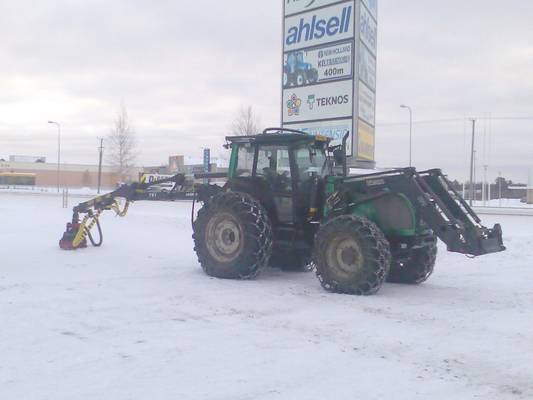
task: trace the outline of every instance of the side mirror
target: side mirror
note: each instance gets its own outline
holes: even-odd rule
[[[343,150],[342,148],[338,148],[333,151],[333,156],[335,163],[338,166],[342,166],[344,163],[344,159]]]

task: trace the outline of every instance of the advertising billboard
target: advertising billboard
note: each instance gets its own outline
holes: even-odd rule
[[[354,34],[354,2],[350,1],[298,15],[285,18],[284,37],[284,50],[287,51],[300,49],[341,40],[353,38]]]
[[[353,113],[353,91],[351,81],[342,81],[324,85],[311,85],[298,88],[284,90],[284,97],[283,118],[286,123],[306,121],[313,121],[325,119],[333,119],[342,117],[351,118]]]
[[[339,2],[339,0],[285,0],[284,16],[288,16],[294,14],[310,11],[319,8],[333,4]]]
[[[354,47],[352,42],[346,42],[339,44],[322,46],[305,50],[301,50],[291,51],[284,54],[283,88],[287,88],[309,84],[320,83],[342,79],[350,79],[353,75],[353,53]]]
[[[282,75],[282,126],[332,138],[334,144],[339,144],[348,132],[347,155],[352,165],[370,166],[374,161],[376,88],[377,17],[377,0],[284,0]]]
[[[360,9],[360,26],[359,24],[360,31],[360,36],[361,40],[367,47],[371,51],[374,56],[377,52],[377,23],[366,8],[363,5]]]
[[[375,57],[372,55],[366,46],[360,46],[358,59],[359,63],[359,74],[360,80],[366,84],[369,88],[375,91],[376,89],[376,73],[377,69]]]
[[[363,4],[366,6],[367,10],[371,13],[375,20],[376,19],[377,21],[378,13],[378,7],[377,0],[362,0]]]
[[[375,128],[368,124],[362,121],[359,121],[358,128],[358,144],[357,146],[358,158],[363,160],[370,161],[374,161],[375,145]]]
[[[346,132],[351,131],[353,123],[352,118],[344,119],[328,121],[311,122],[307,123],[289,125],[292,129],[296,129],[312,135],[322,135],[331,138],[333,143],[340,144]],[[352,154],[352,145],[351,141],[347,141],[347,153]]]
[[[367,87],[364,83],[360,82],[359,87],[359,118],[363,120],[369,124],[373,126],[375,125],[375,101],[376,101],[374,92]]]

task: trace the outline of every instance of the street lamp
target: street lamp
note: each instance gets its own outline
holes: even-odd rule
[[[61,127],[59,123],[54,121],[48,121],[49,124],[53,124],[57,126],[58,130],[58,146],[57,167],[57,190],[59,193],[60,187],[60,160],[61,150],[60,152],[61,146]]]
[[[410,127],[409,146],[409,167],[412,167],[412,111],[411,107],[410,107],[406,105],[402,105],[399,107],[406,109],[408,109],[410,114]]]

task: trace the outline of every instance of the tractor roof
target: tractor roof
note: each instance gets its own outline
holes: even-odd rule
[[[289,133],[283,133],[283,130],[279,133],[268,131],[265,133],[256,135],[244,136],[230,136],[226,137],[226,140],[232,143],[269,144],[275,145],[292,144],[300,142],[309,143],[319,142],[325,144],[329,143],[330,139],[326,137],[309,135],[303,132],[289,131]]]

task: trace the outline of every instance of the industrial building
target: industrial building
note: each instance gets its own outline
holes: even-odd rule
[[[58,167],[57,163],[48,163],[40,161],[31,162],[7,161],[0,161],[0,173],[6,181],[2,184],[16,184],[12,181],[8,181],[7,177],[17,174],[24,177],[26,182],[30,182],[31,185],[43,187],[55,187],[58,183]],[[79,188],[88,187],[93,188],[97,187],[98,181],[98,165],[74,164],[60,164],[60,187]],[[122,179],[116,173],[113,167],[109,166],[103,166],[101,177],[101,188],[114,188]],[[133,168],[124,179],[133,181],[138,179],[140,168]]]
[[[10,156],[8,161],[0,159],[0,186],[23,186],[56,187],[58,183],[58,163],[47,163],[45,157],[21,156]],[[101,183],[101,188],[114,188],[120,182],[127,181],[127,182],[139,180],[140,175],[144,173],[165,175],[179,173],[190,175],[204,172],[205,168],[203,164],[199,163],[186,164],[184,155],[169,156],[168,164],[164,165],[131,168],[127,176],[121,177],[117,174],[115,168],[111,166],[102,166]],[[98,184],[98,166],[85,164],[62,164],[60,166],[60,186],[71,188],[96,188]],[[221,168],[215,163],[211,163],[208,169],[212,172],[222,172],[226,170]]]

